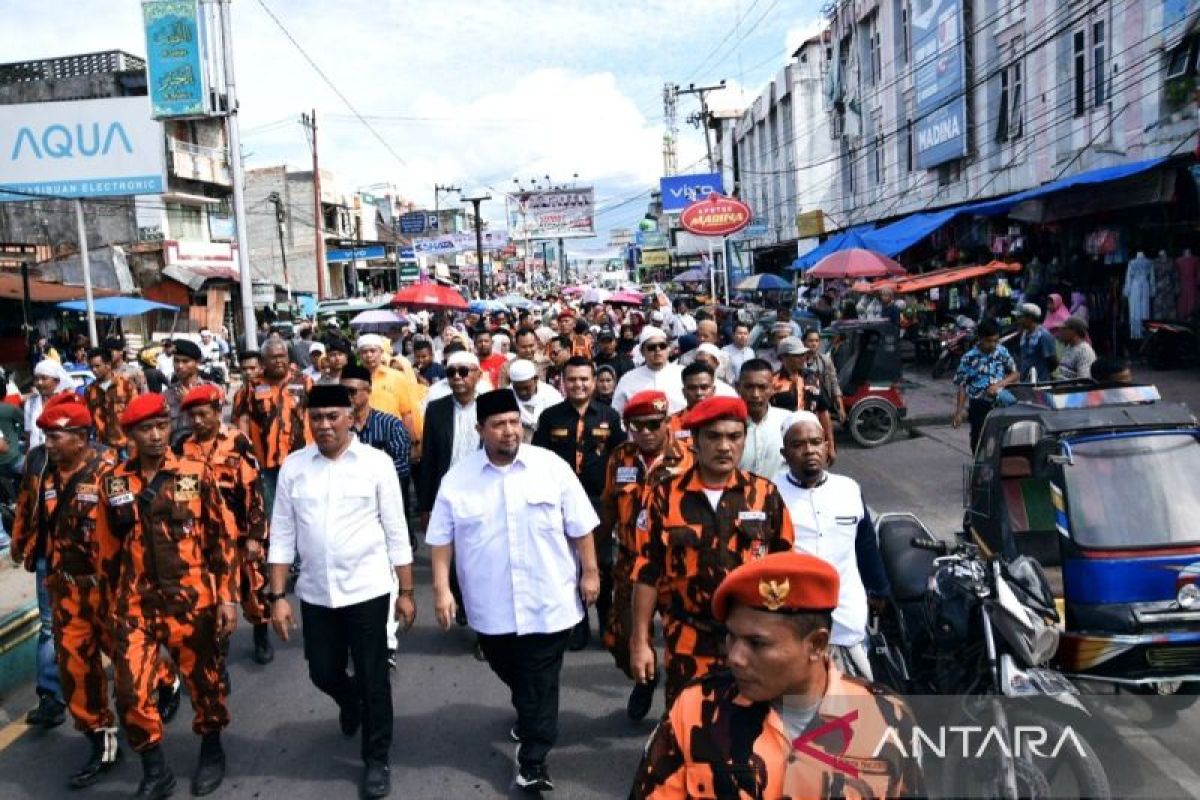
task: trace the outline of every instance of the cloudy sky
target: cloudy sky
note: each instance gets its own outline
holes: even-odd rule
[[[322,165],[334,170],[343,190],[390,183],[420,204],[432,205],[434,183],[491,189],[494,196],[513,187],[512,178],[566,181],[595,184],[599,231],[636,224],[661,171],[663,82],[708,84],[725,78],[732,89],[712,102],[717,108],[741,107],[781,68],[790,49],[816,20],[821,0],[338,0],[237,0],[233,3],[235,53],[245,154],[250,167],[286,163],[304,170],[311,159],[298,116],[311,108],[317,109]],[[111,49],[145,55],[138,0],[53,0],[62,13],[48,14],[43,0],[0,0],[0,20],[21,35],[5,37],[4,62]],[[684,121],[698,104],[686,96],[680,100],[679,168],[702,167],[702,135]],[[329,85],[333,84],[391,147],[384,147]],[[503,203],[493,203],[486,216],[501,224]],[[329,80],[325,82],[302,53],[311,58]]]

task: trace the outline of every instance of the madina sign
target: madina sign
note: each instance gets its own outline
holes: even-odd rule
[[[23,200],[38,195],[79,198],[163,193],[166,189],[162,125],[151,118],[147,97],[129,97],[79,101],[0,105],[0,200]],[[18,194],[6,193],[3,189],[16,190]]]

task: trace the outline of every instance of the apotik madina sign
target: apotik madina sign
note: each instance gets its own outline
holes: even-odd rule
[[[735,198],[723,196],[713,193],[705,199],[694,202],[687,206],[680,215],[680,222],[684,229],[696,235],[720,237],[734,234],[748,225],[752,218],[751,209],[743,202]]]

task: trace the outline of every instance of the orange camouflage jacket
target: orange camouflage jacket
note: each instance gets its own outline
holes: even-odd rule
[[[119,421],[120,417],[128,403],[138,396],[138,389],[132,380],[122,374],[112,374],[108,388],[103,388],[98,381],[91,383],[84,392],[84,400],[92,416],[97,440],[111,447],[120,448],[127,444],[127,439]]]
[[[254,386],[239,392],[233,410],[234,419],[246,418],[248,427],[247,433],[254,450],[260,469],[278,469],[289,454],[306,446],[311,440],[306,417],[307,396],[313,385],[311,378],[293,369],[282,382],[273,383],[263,378]]]
[[[223,530],[234,533],[239,542],[248,539],[266,540],[268,533],[263,490],[258,464],[249,440],[241,431],[223,425],[215,438],[204,442],[197,441],[194,434],[176,446],[176,454],[205,464],[216,481],[224,502],[221,508]]]
[[[618,563],[626,565],[625,570],[631,570],[637,553],[636,523],[648,490],[659,482],[687,470],[692,464],[691,450],[669,439],[663,453],[648,464],[633,441],[622,442],[612,453],[607,466],[606,481],[600,509],[601,535],[615,534],[618,550]]]
[[[220,489],[204,463],[168,452],[159,473],[149,483],[141,473],[136,459],[121,462],[105,474],[100,483],[100,509],[96,527],[102,566],[113,593],[117,618],[132,616],[152,616],[159,613],[180,614],[222,603],[238,601],[236,538],[222,528]]]
[[[49,462],[44,446],[36,447],[27,454],[25,473],[22,480],[12,534],[11,553],[13,560],[33,572],[37,559],[45,555],[49,571],[79,576],[99,575],[100,561],[96,532],[99,486],[103,473],[116,463],[115,453],[104,445],[91,444],[84,455],[84,462],[79,471],[64,482]]]
[[[912,740],[913,716],[902,700],[880,686],[844,676],[831,664],[827,692],[808,725],[793,737],[773,703],[751,701],[741,696],[729,671],[719,670],[683,690],[649,741],[630,794],[632,800],[704,800],[712,797],[733,800],[823,800],[828,797],[862,799],[923,797],[926,791],[919,761],[895,744]]]

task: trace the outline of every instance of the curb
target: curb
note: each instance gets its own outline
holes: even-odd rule
[[[32,602],[0,619],[0,698],[7,697],[18,687],[31,681],[34,676],[36,641],[39,627],[39,617],[36,602]]]

